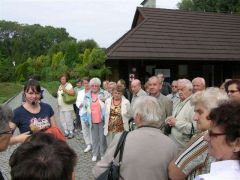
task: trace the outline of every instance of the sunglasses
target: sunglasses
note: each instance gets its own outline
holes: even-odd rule
[[[210,138],[219,136],[226,135],[226,133],[215,133],[211,131],[213,130],[209,130],[208,133],[208,134]]]
[[[7,130],[9,131],[0,132],[0,135],[7,134],[13,134],[13,130]]]
[[[236,92],[239,92],[239,90],[228,90],[227,93],[231,93],[232,94]]]

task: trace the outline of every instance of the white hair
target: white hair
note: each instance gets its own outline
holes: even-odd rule
[[[158,126],[160,126],[161,115],[161,110],[156,98],[151,96],[141,96],[137,98],[133,105],[132,111],[133,110],[134,117],[138,114],[141,118],[142,124],[154,124]]]
[[[191,104],[195,106],[197,105],[201,105],[205,107],[208,111],[211,111],[211,109],[218,107],[220,104],[225,102],[229,99],[226,93],[222,91],[218,88],[214,87],[210,87],[203,91],[197,92],[196,92],[191,99]]]
[[[9,129],[9,122],[11,121],[13,117],[13,113],[10,107],[6,105],[0,105],[0,132],[5,131],[8,127]]]
[[[99,85],[100,87],[101,83],[101,80],[99,78],[95,77],[91,79],[89,83],[91,85],[89,86],[95,85]]]
[[[193,79],[192,82],[192,83],[197,80],[198,81],[200,81],[204,87],[206,86],[205,79],[201,77],[197,77]]]
[[[184,84],[184,86],[188,88],[188,89],[192,91],[193,90],[193,86],[190,80],[186,79],[179,79],[178,82],[178,86],[180,84]]]

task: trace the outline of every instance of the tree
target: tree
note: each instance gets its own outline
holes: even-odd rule
[[[192,0],[183,0],[177,4],[177,7],[181,10],[189,10],[187,11],[193,10],[193,4]]]
[[[30,25],[25,25],[19,24],[15,22],[4,21],[0,21],[0,50],[4,56],[10,59],[14,59],[17,65],[27,60],[28,57],[36,57],[42,55],[46,55],[51,47],[56,44],[58,44],[64,41],[77,41],[69,35],[64,28],[56,28],[49,26],[44,27],[38,24]]]
[[[15,70],[13,65],[12,62],[7,59],[6,59],[2,57],[0,57],[0,82],[6,82],[10,80],[14,80]]]
[[[111,72],[105,65],[106,57],[106,53],[101,49],[99,48],[95,48],[91,50],[89,49],[85,49],[84,53],[80,55],[80,58],[82,63],[76,66],[77,67],[73,70],[79,75],[82,76],[97,77],[101,78],[107,75],[111,74]]]
[[[181,2],[177,4],[178,8],[182,10],[200,11],[213,12],[231,13],[235,13],[240,12],[240,1],[238,0],[182,0]]]
[[[89,49],[92,50],[94,48],[99,48],[98,44],[92,39],[88,39],[86,40],[80,40],[78,43],[78,49],[79,53],[84,53],[85,49]]]

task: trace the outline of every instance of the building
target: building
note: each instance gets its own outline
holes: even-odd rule
[[[197,76],[201,76],[205,78],[208,86],[220,85],[226,78],[240,78],[240,15],[230,15],[217,13],[197,12],[174,10],[155,8],[150,8],[138,7],[133,20],[131,29],[107,49],[107,54],[108,58],[107,63],[110,66],[113,73],[110,79],[115,80],[121,78],[129,80],[129,74],[133,74],[144,82],[150,76],[158,72],[163,72],[169,81],[184,77],[191,79]]]

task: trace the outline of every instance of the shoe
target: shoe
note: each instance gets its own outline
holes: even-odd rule
[[[90,151],[91,149],[91,145],[86,145],[88,146],[84,149],[84,153],[86,153]]]
[[[74,138],[74,135],[72,131],[69,131],[68,139],[70,139]]]
[[[97,160],[97,156],[93,156],[92,159],[93,162],[96,162]]]
[[[69,134],[68,130],[65,130],[64,132],[64,136],[67,137],[69,136]]]

